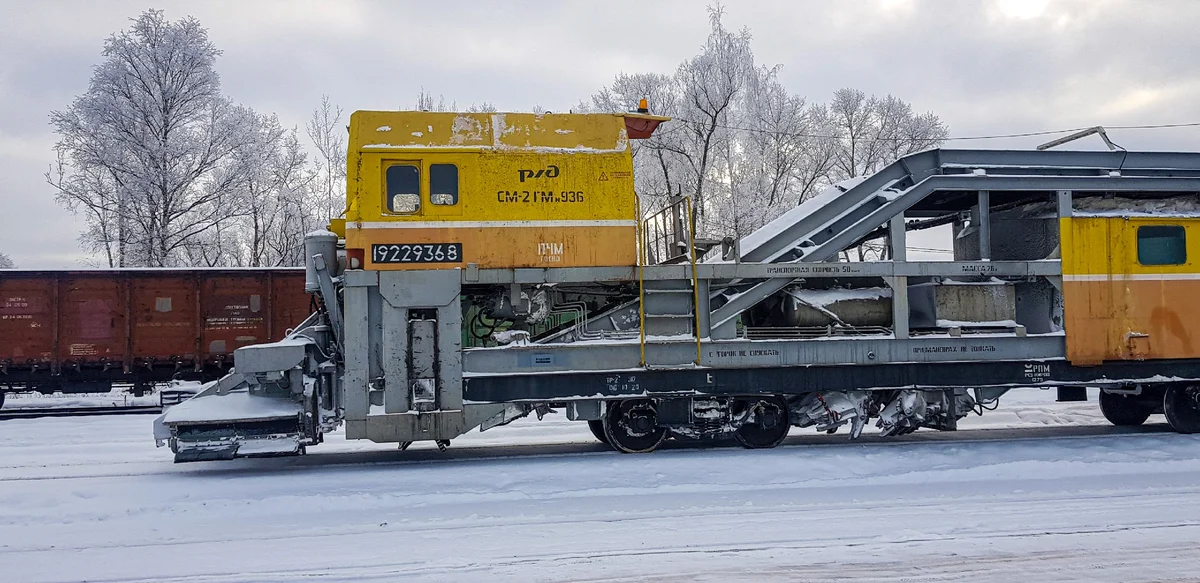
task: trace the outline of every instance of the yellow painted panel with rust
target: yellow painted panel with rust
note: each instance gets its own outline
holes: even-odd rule
[[[1186,358],[1200,358],[1200,339],[1191,338],[1193,331],[1200,331],[1200,275],[1196,258],[1200,257],[1200,219],[1139,217],[1080,217],[1060,219],[1062,250],[1064,309],[1068,359],[1075,365],[1094,365],[1105,361]],[[1186,262],[1180,265],[1142,265],[1138,259],[1138,227],[1157,226],[1182,226],[1185,230]]]
[[[370,257],[370,244],[463,243],[462,264],[475,263],[481,267],[576,266],[622,266],[635,264],[637,212],[632,159],[624,116],[609,114],[476,114],[429,112],[356,112],[351,116],[348,164],[346,240],[348,248],[362,248]],[[419,169],[420,209],[409,214],[388,210],[386,177],[389,167],[408,164]],[[452,205],[432,205],[429,175],[432,165],[454,164],[458,173],[458,201]],[[456,266],[452,264],[372,264],[374,269],[424,269]],[[437,221],[460,224],[426,231],[426,226]],[[549,260],[546,249],[562,249]],[[428,233],[454,238],[433,240]]]

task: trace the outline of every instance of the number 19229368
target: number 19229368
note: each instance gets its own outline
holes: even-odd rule
[[[462,261],[462,243],[429,243],[427,244],[376,244],[372,246],[372,259],[374,263],[456,263]]]

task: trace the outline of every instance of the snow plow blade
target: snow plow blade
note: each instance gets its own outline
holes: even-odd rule
[[[244,388],[223,394],[219,393],[217,383],[190,399],[170,409],[156,420],[156,437],[170,444],[177,463],[195,461],[222,460],[243,457],[259,457],[297,455],[304,453],[304,446],[307,441],[302,404],[293,400],[254,395]]]
[[[255,457],[268,457],[298,455],[304,453],[304,440],[302,430],[296,418],[220,424],[177,425],[173,448],[176,463]]]

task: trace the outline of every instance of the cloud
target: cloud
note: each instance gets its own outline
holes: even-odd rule
[[[741,0],[726,5],[726,25],[751,29],[759,62],[784,65],[780,76],[790,90],[824,102],[836,88],[853,87],[880,94],[890,93],[941,116],[955,135],[997,134],[1083,126],[1200,121],[1200,37],[1191,30],[1200,19],[1200,3],[1186,0],[883,0],[855,2]],[[422,88],[463,105],[488,101],[503,109],[527,110],[537,103],[555,111],[565,110],[623,72],[669,72],[698,49],[707,34],[707,16],[702,5],[689,0],[584,2],[516,1],[454,3],[259,0],[255,2],[211,1],[157,1],[171,19],[190,14],[201,20],[224,53],[217,63],[227,95],[260,111],[278,113],[284,124],[300,126],[324,93],[348,110],[408,107]],[[0,219],[0,248],[24,266],[75,267],[79,223],[55,204],[41,177],[52,158],[48,115],[85,90],[105,38],[147,7],[144,1],[0,2],[0,12],[16,16],[0,23],[0,191],[7,210]],[[1130,148],[1200,150],[1200,130],[1112,131],[1115,140]],[[1039,139],[950,143],[959,147],[1033,147]]]

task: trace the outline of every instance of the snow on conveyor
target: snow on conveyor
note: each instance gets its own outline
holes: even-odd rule
[[[1133,582],[1195,579],[1200,535],[1200,438],[1167,432],[1159,415],[1135,432],[1106,426],[1094,402],[1053,404],[1053,391],[1021,390],[1002,400],[999,411],[965,420],[959,433],[922,432],[886,442],[868,434],[861,443],[801,430],[774,451],[675,446],[647,455],[614,454],[593,441],[584,423],[523,420],[504,428],[462,437],[444,455],[426,443],[400,453],[392,446],[346,441],[337,433],[306,457],[176,465],[145,436],[153,416],[19,420],[0,423],[0,562],[5,583],[82,581],[180,583],[222,582],[541,581],[969,581],[976,583],[1024,581]]]

